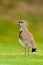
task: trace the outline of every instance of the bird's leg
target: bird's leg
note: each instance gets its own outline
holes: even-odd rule
[[[26,47],[24,47],[24,52],[25,54],[24,55],[26,56]]]
[[[28,57],[29,55],[29,46],[28,48]]]

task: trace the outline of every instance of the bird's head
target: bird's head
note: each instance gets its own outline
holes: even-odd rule
[[[19,20],[19,23],[18,23],[20,27],[27,27],[28,25],[26,21],[24,20]]]

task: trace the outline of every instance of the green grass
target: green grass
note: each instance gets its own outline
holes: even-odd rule
[[[0,49],[0,65],[43,65],[43,44],[37,44],[37,54],[35,55],[32,54],[30,50],[29,56],[23,56],[25,55],[21,53],[24,53],[24,49],[19,43],[15,43],[17,44],[16,46],[14,42],[14,47],[13,45],[9,45],[9,44],[6,46],[1,46]],[[5,54],[6,52],[6,56]],[[9,53],[9,54],[8,55],[8,53]],[[17,54],[18,53],[20,54]],[[1,56],[1,54],[2,54],[2,55]],[[13,55],[12,56],[12,54],[13,54]]]
[[[29,56],[24,56],[24,48],[19,42],[18,40],[19,36],[18,38],[19,30],[19,26],[17,26],[17,21],[19,20],[16,20],[16,22],[9,21],[4,19],[0,19],[0,65],[43,65],[43,43],[42,45],[43,41],[42,39],[43,37],[41,39],[41,35],[40,32],[37,34],[38,31],[36,27],[37,24],[33,23],[32,22],[34,19],[32,19],[31,23],[32,25],[29,26],[29,30],[33,33],[35,40],[37,43],[36,42],[37,48],[37,54],[33,55],[31,52],[31,51],[30,49]],[[39,37],[38,38],[38,36],[39,36]],[[40,42],[40,43],[39,44],[39,42]]]

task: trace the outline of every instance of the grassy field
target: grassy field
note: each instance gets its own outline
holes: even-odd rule
[[[30,56],[24,56],[24,48],[19,42],[18,40],[19,36],[18,38],[19,30],[19,26],[17,24],[18,19],[17,21],[16,19],[16,22],[9,21],[4,19],[0,19],[0,65],[43,65],[43,41],[41,37],[40,33],[37,34],[38,31],[36,27],[37,24],[33,23],[33,25],[31,21],[32,26],[29,26],[29,30],[33,33],[36,43],[37,47],[37,54],[33,55],[31,52],[31,49],[29,55]],[[32,20],[33,20],[33,19],[32,18]],[[42,36],[43,36],[43,35],[42,34]],[[38,36],[39,36],[39,37],[38,38]]]
[[[24,48],[18,43],[14,42],[13,44],[15,45],[9,44],[5,45],[7,46],[3,45],[5,46],[0,46],[0,65],[19,65],[17,64],[22,65],[43,65],[43,44],[37,44],[37,54],[33,55],[30,50],[29,56],[24,56]]]

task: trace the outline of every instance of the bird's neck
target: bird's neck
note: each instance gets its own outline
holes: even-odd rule
[[[21,26],[20,31],[28,31],[28,28],[26,27],[22,27]]]

